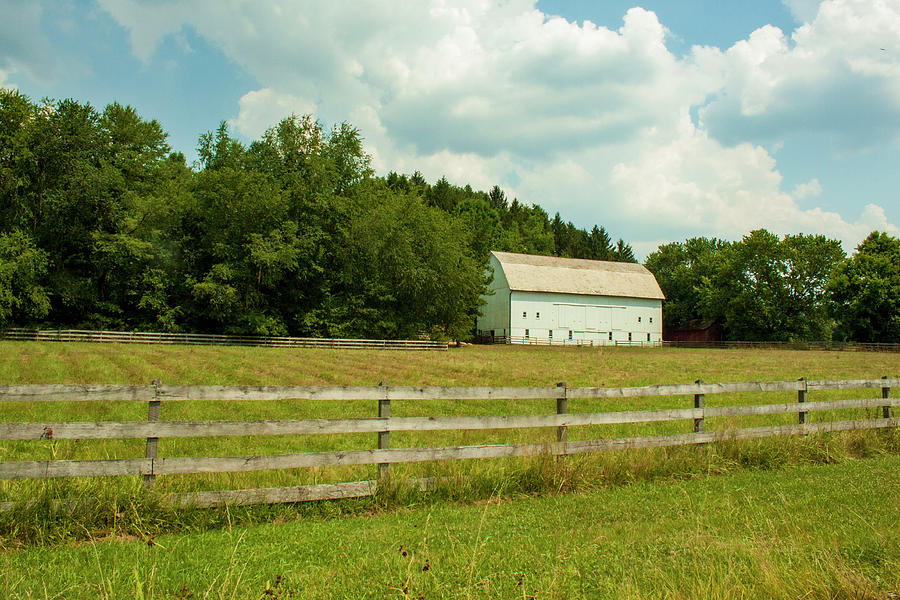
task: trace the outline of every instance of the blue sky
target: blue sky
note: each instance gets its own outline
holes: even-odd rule
[[[289,113],[313,113],[328,125],[347,120],[360,130],[377,172],[421,170],[431,181],[445,175],[452,181],[484,189],[500,183],[511,197],[540,205],[586,228],[597,222],[633,244],[641,257],[662,243],[699,235],[736,239],[760,226],[778,233],[822,233],[842,240],[848,252],[874,228],[900,235],[900,4],[899,0],[605,1],[357,0],[325,4],[290,0],[154,0],[68,0],[27,2],[0,0],[0,85],[17,88],[34,99],[72,97],[102,107],[113,101],[134,105],[145,118],[159,120],[170,135],[170,144],[193,160],[198,136],[225,119],[242,139],[251,140]]]

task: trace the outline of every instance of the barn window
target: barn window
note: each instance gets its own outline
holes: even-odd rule
[[[632,334],[630,331],[628,335],[628,340],[629,342],[632,341]]]
[[[650,324],[651,323],[653,322],[653,318],[651,316],[649,319]]]
[[[573,334],[572,330],[569,330],[568,333],[568,339],[571,340],[573,339]]]
[[[524,318],[528,317],[527,316],[527,315],[526,311],[523,311],[522,316]]]
[[[551,328],[549,331],[549,338],[552,339],[553,337],[553,331]]]
[[[525,329],[525,338],[528,338],[529,336],[529,329]]]
[[[536,314],[536,319],[539,320],[540,318],[540,314],[538,311]]]
[[[608,340],[611,341],[613,340],[613,333],[611,332],[609,332],[608,336]]]
[[[651,341],[651,335],[649,332],[647,335],[647,340],[648,342]]]
[[[642,319],[642,317],[638,316],[637,319],[638,323],[641,323]]]

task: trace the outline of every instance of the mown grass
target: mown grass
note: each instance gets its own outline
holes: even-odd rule
[[[226,512],[220,529],[129,539],[95,539],[76,544],[31,547],[4,554],[0,587],[5,598],[725,598],[896,598],[900,592],[900,456],[886,456],[836,465],[798,465],[774,470],[738,471],[726,476],[638,484],[577,494],[534,497],[508,493],[498,481],[493,496],[478,503],[461,504],[447,499],[360,518],[308,518],[244,527],[234,524]]]
[[[98,344],[80,343],[44,343],[0,341],[0,380],[4,383],[97,383],[148,384],[156,378],[167,384],[336,384],[373,385],[385,380],[394,384],[461,385],[551,385],[564,380],[571,386],[612,386],[691,382],[698,378],[708,381],[735,381],[810,378],[815,379],[837,379],[853,377],[877,377],[897,371],[897,355],[889,353],[799,351],[782,350],[721,350],[658,348],[585,348],[573,347],[473,346],[442,352],[406,352],[375,350],[348,350]]]

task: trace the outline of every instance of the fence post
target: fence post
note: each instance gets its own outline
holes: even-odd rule
[[[560,389],[560,396],[557,397],[556,402],[556,411],[557,415],[566,414],[568,413],[566,391],[567,387],[565,382],[560,382],[555,385]],[[564,444],[567,442],[567,426],[557,426],[557,442]],[[558,458],[563,458],[563,456],[558,456]]]
[[[704,409],[704,394],[699,393],[694,395],[694,409]],[[704,419],[702,415],[700,418],[695,418],[693,430],[695,433],[704,431]],[[702,379],[699,379],[694,382],[698,385],[702,385]]]
[[[798,381],[802,384],[802,388],[798,390],[798,403],[807,403],[808,391],[805,377],[804,379],[802,376]],[[807,422],[808,411],[799,411],[799,424],[802,425],[806,424]]]
[[[160,409],[159,392],[160,380],[153,380],[152,385],[154,389],[154,393],[153,400],[148,401],[148,422],[158,422],[160,418]],[[152,459],[157,458],[158,437],[148,437],[146,440],[145,458]],[[153,490],[155,483],[155,474],[152,473],[144,475],[144,485],[147,490]]]
[[[883,383],[881,390],[882,390],[882,398],[886,399],[890,398],[890,392],[891,388]],[[890,405],[884,405],[882,408],[882,418],[890,418],[891,414],[891,409]],[[889,377],[883,375],[882,379],[885,380]]]
[[[383,398],[379,399],[378,408],[378,417],[388,419],[390,416],[389,381],[381,381],[378,386],[382,388]],[[378,449],[387,449],[390,445],[390,430],[378,432]],[[378,477],[379,481],[386,480],[389,476],[390,463],[378,463]]]

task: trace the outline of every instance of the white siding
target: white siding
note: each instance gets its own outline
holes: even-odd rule
[[[478,333],[482,335],[489,335],[493,329],[495,336],[510,336],[509,330],[510,316],[510,290],[502,268],[496,258],[491,254],[490,264],[493,269],[493,280],[489,287],[494,293],[482,297],[487,303],[481,307],[481,315],[477,320]]]
[[[647,342],[649,333],[651,342],[661,342],[662,328],[661,301],[648,299],[558,294],[543,292],[511,292],[509,303],[510,313],[510,335],[514,337],[525,337],[527,328],[529,339],[549,339],[551,329],[553,341],[566,339],[592,341],[596,344],[610,344],[629,341],[629,332],[633,342]]]
[[[493,293],[483,297],[486,303],[482,308],[476,327],[479,335],[510,336],[516,341],[525,337],[534,342],[588,341],[595,345],[611,345],[617,342],[662,342],[662,325],[661,300],[653,298],[640,298],[537,291],[512,291],[500,261],[492,253],[490,261],[494,276],[489,288]]]

